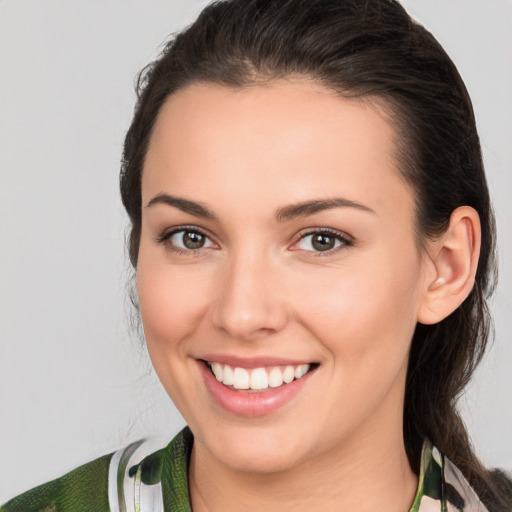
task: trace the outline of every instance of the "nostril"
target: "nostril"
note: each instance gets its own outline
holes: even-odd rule
[[[232,338],[241,341],[253,341],[276,333],[282,330],[287,323],[288,319],[287,313],[277,305],[267,305],[262,304],[253,306],[250,310],[240,311],[241,305],[219,305],[214,313],[213,320],[214,326],[227,334]]]

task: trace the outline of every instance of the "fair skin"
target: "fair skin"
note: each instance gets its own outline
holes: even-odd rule
[[[193,511],[242,510],[336,510],[375,511],[385,503],[388,510],[408,511],[418,482],[407,461],[402,432],[402,411],[410,342],[417,322],[435,323],[451,312],[471,289],[478,246],[477,217],[471,209],[459,209],[446,236],[429,245],[427,251],[419,250],[414,229],[414,200],[412,191],[398,173],[393,151],[394,131],[377,105],[341,98],[325,88],[302,79],[288,79],[238,90],[212,85],[192,85],[172,95],[161,109],[149,146],[142,177],[142,226],[137,274],[137,287],[148,349],[158,377],[195,435],[189,478]],[[252,371],[263,366],[267,373],[291,365],[310,364],[308,373],[292,383],[253,392],[257,407],[247,398],[251,393],[217,382],[205,361]],[[264,401],[274,393],[282,398],[276,407]],[[287,386],[295,392],[278,395]]]

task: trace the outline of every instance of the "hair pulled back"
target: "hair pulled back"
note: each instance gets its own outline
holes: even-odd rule
[[[169,42],[158,59],[145,68],[139,77],[137,106],[125,142],[120,181],[122,199],[131,221],[129,252],[131,262],[136,268],[141,228],[141,176],[148,144],[157,115],[168,96],[192,83],[211,83],[238,88],[292,75],[304,76],[334,90],[343,97],[376,99],[385,105],[397,134],[396,142],[398,170],[414,191],[416,203],[416,225],[419,241],[438,236],[447,228],[452,211],[463,204],[473,207],[479,213],[482,229],[482,245],[474,288],[463,304],[446,319],[435,325],[418,325],[412,341],[406,387],[404,418],[404,437],[412,466],[417,472],[423,439],[427,437],[460,468],[482,499],[500,511],[497,485],[473,453],[466,430],[456,408],[456,401],[483,355],[491,328],[486,299],[493,289],[495,273],[495,228],[472,106],[468,93],[455,66],[435,38],[424,28],[412,20],[397,0],[232,0],[213,3],[204,9],[195,22]]]

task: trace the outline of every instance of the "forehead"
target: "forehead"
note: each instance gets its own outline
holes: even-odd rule
[[[206,201],[224,201],[233,196],[245,195],[246,204],[255,204],[264,197],[266,202],[282,203],[306,200],[313,196],[342,195],[360,200],[365,197],[378,207],[379,203],[395,199],[398,192],[406,199],[412,195],[399,173],[395,156],[395,132],[378,103],[342,98],[332,90],[305,80],[277,80],[266,84],[237,89],[214,85],[192,85],[169,97],[159,113],[151,139],[143,171],[143,198],[163,191],[190,195]]]

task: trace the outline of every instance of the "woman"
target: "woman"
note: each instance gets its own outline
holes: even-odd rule
[[[509,510],[512,504],[504,475],[487,473],[473,453],[454,404],[484,352],[489,328],[485,298],[493,286],[494,225],[470,100],[456,69],[433,37],[409,18],[399,3],[384,1],[299,1],[283,2],[239,0],[211,5],[190,28],[178,35],[142,77],[139,102],[126,140],[121,178],[122,199],[132,222],[129,254],[137,273],[137,292],[147,345],[158,376],[189,425],[167,448],[143,457],[144,447],[137,443],[5,504],[5,510],[106,510],[133,506],[138,510],[227,510],[278,509],[317,510]]]

